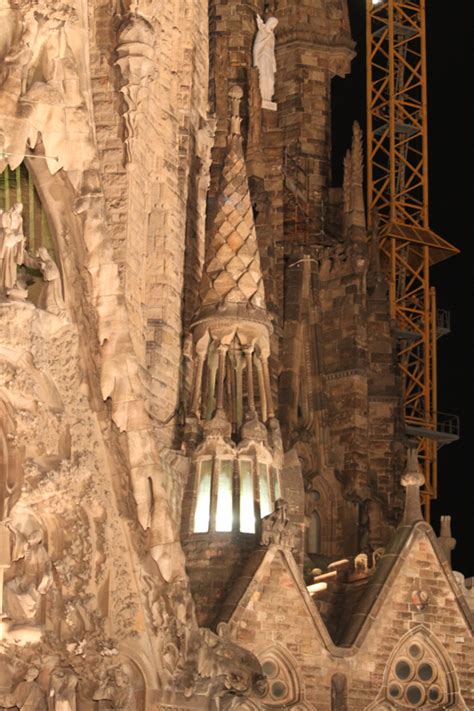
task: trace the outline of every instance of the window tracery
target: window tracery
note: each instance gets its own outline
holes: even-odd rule
[[[404,639],[393,655],[387,668],[384,686],[378,701],[368,707],[368,711],[388,711],[396,709],[432,709],[447,708],[453,704],[453,698],[452,677],[447,668],[446,663],[427,635],[421,631]]]
[[[262,654],[260,657],[263,672],[267,678],[268,684],[266,694],[260,698],[263,708],[287,708],[291,707],[299,701],[301,695],[300,686],[295,668],[284,653],[277,648],[273,648]]]

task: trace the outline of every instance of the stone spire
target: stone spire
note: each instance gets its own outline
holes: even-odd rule
[[[198,320],[217,311],[231,315],[242,313],[242,306],[250,317],[266,320],[266,310],[264,288],[255,228],[240,130],[240,103],[243,93],[241,87],[235,86],[229,92],[232,108],[227,153],[223,169],[217,201],[217,210],[210,229],[210,234],[200,289],[200,306]]]
[[[355,227],[365,231],[366,227],[363,182],[363,149],[362,132],[358,122],[354,122],[353,126],[352,147],[347,152],[344,159],[344,181],[343,185],[344,199],[344,218],[345,230],[348,236],[355,236],[351,233]]]
[[[271,324],[266,309],[263,279],[240,131],[240,104],[243,93],[241,87],[235,86],[228,91],[231,106],[227,153],[222,172],[215,216],[211,224],[200,290],[200,305],[192,326],[195,360],[193,389],[189,410],[190,414],[200,420],[210,421],[224,433],[228,430],[226,423],[232,422],[233,433],[238,432],[245,421],[257,419],[262,423],[275,417],[268,364],[270,345]],[[260,409],[257,418],[257,403]]]
[[[406,468],[401,480],[401,484],[406,488],[405,508],[403,520],[403,524],[410,525],[423,520],[423,517],[421,508],[420,489],[425,483],[425,479],[418,460],[417,451],[414,447],[407,450],[407,461]]]
[[[452,562],[452,551],[455,549],[457,541],[452,535],[451,526],[451,516],[442,515],[440,520],[441,524],[440,531],[440,535],[438,538],[439,543],[443,549],[447,559],[448,559],[450,566]]]

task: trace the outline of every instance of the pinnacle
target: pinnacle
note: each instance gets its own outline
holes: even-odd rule
[[[238,115],[238,100],[232,95],[233,113],[226,157],[222,173],[215,217],[211,226],[211,233],[200,288],[201,307],[219,307],[219,311],[227,305],[250,305],[257,309],[266,310],[263,279],[247,176],[241,136],[235,131],[240,125]]]

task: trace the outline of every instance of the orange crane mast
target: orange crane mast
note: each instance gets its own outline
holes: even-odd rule
[[[449,314],[437,311],[435,290],[430,284],[430,266],[458,253],[457,249],[431,230],[429,224],[426,47],[425,0],[366,0],[367,118],[367,171],[369,224],[373,225],[378,215],[380,246],[389,281],[391,314],[397,329],[398,351],[404,402],[404,415],[407,434],[417,442],[426,482],[422,495],[426,520],[430,521],[430,503],[438,495],[437,454],[439,446],[455,440],[459,435],[458,418],[437,412],[437,338],[449,331]]]

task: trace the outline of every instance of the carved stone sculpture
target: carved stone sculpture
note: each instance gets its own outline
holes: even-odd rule
[[[416,448],[410,447],[407,451],[407,457],[406,468],[401,480],[402,487],[405,487],[406,493],[405,498],[404,523],[411,524],[423,520],[420,497],[420,489],[425,483],[425,479],[420,466]]]
[[[120,665],[108,669],[100,686],[94,695],[94,700],[106,700],[111,702],[111,708],[117,711],[136,711],[136,704],[134,691],[130,675],[125,666]]]
[[[39,261],[39,267],[42,273],[44,281],[44,286],[39,298],[38,307],[56,315],[65,315],[66,309],[63,298],[60,272],[56,264],[45,247],[40,247],[37,253]]]
[[[262,529],[261,536],[261,545],[268,546],[272,544],[281,545],[292,548],[294,543],[294,528],[288,518],[288,504],[284,499],[280,498],[275,501],[275,511],[263,518],[261,524]]]
[[[368,572],[368,555],[365,553],[359,553],[354,559],[354,570],[356,574],[362,575],[366,575]]]
[[[456,546],[456,539],[452,536],[451,523],[451,516],[442,515],[440,519],[440,536],[437,538],[443,550],[450,565],[452,564],[452,552]]]
[[[16,203],[13,207],[6,211],[0,210],[0,292],[8,294],[10,290],[17,285],[17,266],[23,264],[24,258],[25,236],[23,232],[23,221],[22,217],[23,207],[22,203]]]
[[[206,629],[191,633],[188,659],[193,660],[192,670],[188,680],[189,684],[185,694],[190,697],[194,690],[205,691],[207,695],[215,700],[216,708],[220,709],[220,699],[229,694],[241,696],[245,696],[254,692],[258,694],[266,684],[266,680],[262,672],[259,661],[250,651],[246,650]]]
[[[255,39],[253,49],[253,65],[259,69],[259,82],[263,108],[275,110],[277,105],[273,102],[274,89],[275,85],[276,61],[275,56],[275,37],[274,32],[278,22],[277,18],[271,16],[266,22],[257,14],[257,22],[258,30]]]
[[[137,134],[138,117],[143,103],[147,95],[148,86],[153,76],[155,68],[154,53],[154,45],[155,37],[153,27],[147,20],[137,13],[129,13],[122,21],[118,30],[117,59],[115,63],[121,73],[122,85],[120,89],[125,102],[126,108],[123,115],[125,124],[125,132],[126,162],[130,163],[132,159],[132,146]]]
[[[45,696],[37,680],[39,671],[36,667],[30,667],[26,673],[24,680],[17,685],[12,693],[6,694],[0,694],[0,704],[5,708],[17,708],[23,711],[47,711],[47,708]]]
[[[10,527],[13,539],[12,564],[5,574],[4,602],[6,615],[15,623],[25,623],[34,624],[37,620],[41,597],[46,594],[53,582],[53,570],[51,560],[43,542],[43,533],[37,524],[27,535],[16,528]]]
[[[64,668],[60,667],[55,669],[51,676],[49,690],[49,697],[53,704],[54,711],[76,711],[76,689],[78,682],[78,678],[72,669]]]
[[[0,520],[4,519],[20,496],[23,479],[23,471],[22,466],[23,450],[17,446],[14,439],[16,431],[15,414],[15,405],[22,405],[25,399],[19,400],[11,390],[8,385],[14,374],[14,369],[10,364],[0,360]]]

